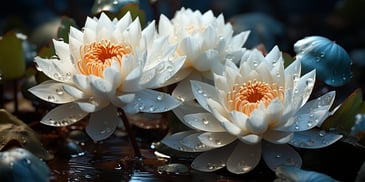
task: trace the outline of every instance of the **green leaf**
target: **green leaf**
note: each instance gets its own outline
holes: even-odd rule
[[[99,1],[95,1],[92,7],[91,12],[95,15],[105,11],[108,12],[114,13],[118,13],[123,6],[133,3],[134,4],[138,4],[139,1],[137,0],[97,0]]]
[[[15,140],[24,148],[28,150],[37,156],[45,160],[49,160],[53,158],[53,155],[49,153],[42,145],[36,132],[32,130],[29,126],[8,112],[4,109],[0,109],[0,151],[10,142]]]
[[[71,26],[76,27],[77,27],[75,20],[71,18],[67,17],[65,17],[65,16],[61,18],[61,25],[58,30],[57,35],[58,38],[63,40],[64,42],[68,43],[69,41],[69,36],[70,28]]]
[[[129,11],[131,13],[132,19],[136,19],[134,18],[139,17],[139,21],[140,21],[142,27],[145,27],[146,25],[146,17],[144,10],[140,9],[138,5],[139,4],[128,4],[124,6],[123,6],[120,11],[118,17],[120,18]]]
[[[26,66],[24,53],[22,45],[22,40],[16,36],[16,33],[11,31],[12,32],[7,32],[4,36],[0,37],[0,73],[2,77],[2,79],[7,80],[9,80],[18,79],[24,75]]]
[[[288,53],[284,52],[283,51],[282,55],[284,62],[284,66],[285,68],[292,63],[295,59],[295,58]]]
[[[334,129],[341,133],[346,134],[344,135],[349,135],[351,131],[351,129],[354,125],[356,120],[355,115],[362,112],[365,108],[365,104],[362,97],[362,90],[360,89],[356,89],[351,95],[347,97],[335,113],[327,118],[321,126],[322,129],[331,130],[329,129]]]

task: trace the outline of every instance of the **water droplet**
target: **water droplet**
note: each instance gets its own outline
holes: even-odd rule
[[[63,95],[64,93],[64,92],[63,88],[58,88],[57,87],[56,92],[58,95]]]
[[[251,170],[252,168],[252,166],[247,165],[245,161],[241,161],[240,160],[239,165],[243,172],[244,171],[245,172]]]
[[[326,131],[322,130],[320,132],[319,130],[319,135],[320,137],[324,137],[326,133]]]
[[[162,95],[158,95],[156,98],[158,101],[162,101],[164,97],[164,95],[160,94]]]
[[[168,72],[170,72],[174,71],[174,67],[172,65],[168,65],[170,66],[166,66],[168,67],[166,68]]]
[[[205,118],[203,118],[202,121],[203,124],[205,125],[209,124],[209,121]]]
[[[275,158],[280,158],[281,156],[282,155],[279,154],[275,155]]]
[[[107,133],[106,130],[103,129],[98,132],[103,135],[103,134]]]
[[[299,125],[296,125],[295,128],[297,130],[301,129],[300,128]]]
[[[203,90],[199,89],[196,91],[200,94],[203,94]]]
[[[26,159],[24,160],[25,164],[30,165],[32,163],[30,159]]]
[[[311,120],[309,120],[307,124],[307,127],[310,127],[308,128],[312,127],[313,124]]]
[[[48,96],[47,99],[49,102],[55,102],[55,97],[53,96]]]

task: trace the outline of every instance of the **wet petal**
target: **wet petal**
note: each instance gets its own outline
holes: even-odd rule
[[[226,166],[226,162],[231,154],[235,146],[234,142],[233,144],[219,148],[204,152],[194,159],[191,165],[192,168],[201,171],[206,172],[210,172],[218,170],[223,168]]]
[[[198,136],[202,134],[200,133],[195,133],[185,137],[181,140],[181,144],[187,147],[188,148],[193,150],[193,152],[201,152],[213,149],[213,147],[208,146],[204,144],[199,140]]]
[[[196,113],[194,114],[188,114],[184,116],[184,123],[188,125],[190,127],[194,129],[205,131],[217,132],[221,132],[225,131],[225,130],[211,113]]]
[[[243,143],[250,144],[255,144],[260,142],[261,140],[261,136],[254,134],[250,134],[248,135],[244,135],[246,136],[239,137],[239,140],[243,142]]]
[[[111,105],[99,111],[92,113],[91,114],[87,124],[86,129],[87,134],[91,137],[93,141],[98,141],[103,140],[107,138],[113,134],[119,122],[122,122],[118,116],[117,113],[117,109],[113,106]]]
[[[175,133],[171,135],[169,135],[165,137],[161,140],[161,144],[162,143],[173,149],[181,151],[192,152],[194,151],[194,149],[186,146],[185,144],[184,146],[182,142],[184,138],[196,133],[198,132],[191,130],[187,130],[189,131],[183,131]]]
[[[254,133],[262,133],[266,131],[268,127],[268,123],[265,118],[265,111],[262,110],[265,109],[263,105],[261,103],[260,107],[251,112],[251,116],[247,119],[246,126],[246,128],[250,131]]]
[[[263,135],[263,137],[264,139],[270,142],[277,144],[282,144],[287,143],[292,139],[293,135],[293,133],[289,132],[285,132],[279,131],[271,130],[267,132]]]
[[[182,102],[182,104],[177,107],[171,111],[173,111],[173,112],[180,121],[184,121],[184,117],[187,113],[191,114],[198,113],[203,113],[207,111],[201,107],[198,103],[192,102]]]
[[[313,129],[305,131],[299,132],[295,132],[293,137],[291,141],[289,141],[289,145],[290,144],[297,147],[302,148],[314,149],[321,148],[328,146],[334,143],[342,138],[342,135],[331,132],[326,132],[325,130],[321,130],[316,128],[313,128]]]
[[[241,142],[238,142],[238,143],[227,161],[227,170],[235,174],[243,174],[248,172],[255,168],[258,164],[261,158],[261,143],[253,144],[245,144]]]
[[[225,132],[206,132],[200,135],[199,136],[199,140],[204,144],[210,147],[215,148],[221,147],[227,145],[231,143],[237,139],[236,137]]]
[[[333,92],[329,92],[322,96],[316,99],[314,99],[308,102],[302,107],[297,112],[294,117],[294,123],[291,125],[287,127],[283,128],[279,128],[279,130],[285,131],[289,131],[293,132],[302,131],[308,130],[316,126],[321,123],[326,119],[329,114],[329,110],[334,100],[335,94],[334,90]]]
[[[217,93],[214,87],[214,86],[208,84],[203,82],[191,80],[191,84],[193,93],[195,97],[201,106],[208,111],[209,111],[207,100],[208,98],[213,99],[217,101],[218,99]]]
[[[69,66],[63,64],[67,64],[69,63],[62,62],[56,59],[44,59],[39,57],[35,57],[34,63],[35,62],[39,70],[40,70],[46,75],[50,78],[57,81],[62,82],[69,83],[73,82],[71,80],[73,74],[75,74],[75,70]]]
[[[123,109],[128,113],[136,113],[140,112],[155,113],[159,113],[168,111],[173,109],[177,107],[182,103],[179,101],[174,97],[168,94],[161,92],[149,89],[146,89],[135,93],[135,99],[131,102],[126,105]]]
[[[44,82],[29,89],[30,92],[39,98],[48,102],[54,103],[57,104],[62,104],[72,102],[78,99],[74,97],[64,90],[64,86],[69,86],[64,83],[58,82],[52,81],[54,80],[50,80]]]
[[[263,142],[263,154],[262,156],[264,160],[267,165],[271,170],[275,171],[277,167],[284,165],[290,166],[301,167],[302,163],[302,161],[301,157],[293,148],[286,144],[273,144],[269,142]]]
[[[59,127],[71,125],[84,118],[88,113],[83,111],[79,108],[77,104],[73,103],[68,103],[70,104],[64,104],[57,107],[48,112],[42,119],[40,122],[46,125]]]

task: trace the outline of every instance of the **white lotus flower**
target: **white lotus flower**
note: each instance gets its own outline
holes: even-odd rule
[[[31,88],[30,92],[42,99],[57,104],[63,104],[48,112],[41,122],[52,126],[63,126],[73,124],[91,113],[86,130],[93,140],[97,141],[105,139],[112,134],[120,120],[117,114],[117,107],[123,108],[126,113],[148,112],[152,113],[165,112],[178,106],[180,102],[170,95],[152,89],[159,88],[179,70],[184,65],[184,57],[176,57],[174,53],[177,46],[169,43],[167,36],[158,36],[154,21],[142,30],[138,17],[133,22],[129,12],[119,20],[115,19],[109,19],[106,14],[102,13],[99,19],[95,18],[87,18],[83,31],[71,27],[69,35],[69,43],[53,40],[57,58],[47,59],[36,57],[35,61],[39,69],[52,79]]]
[[[242,47],[248,37],[249,31],[242,32],[236,35],[233,35],[233,29],[230,23],[226,23],[222,14],[217,17],[216,18],[211,10],[208,11],[203,14],[199,10],[193,11],[189,9],[182,8],[177,11],[174,17],[170,21],[166,16],[162,15],[160,16],[159,25],[159,34],[164,36],[168,35],[171,43],[178,43],[177,54],[182,56],[186,56],[186,60],[184,66],[173,78],[170,82],[177,82],[194,72],[209,78],[213,78],[211,71],[222,73],[224,62],[227,58],[228,59],[238,63],[245,49]]]
[[[208,172],[217,170],[226,167],[230,172],[238,174],[246,173],[254,168],[259,162],[262,156],[268,166],[273,170],[280,165],[301,166],[301,157],[288,143],[296,147],[309,148],[318,148],[327,146],[340,139],[341,135],[323,131],[317,127],[331,114],[329,110],[335,98],[335,91],[329,92],[318,98],[307,102],[313,88],[315,80],[315,70],[301,76],[301,68],[300,61],[295,61],[285,69],[281,52],[278,47],[274,47],[265,57],[256,49],[244,53],[239,68],[232,61],[227,61],[222,75],[214,74],[214,86],[200,81],[191,81],[194,96],[203,109],[186,109],[176,113],[185,125],[189,126],[192,130],[180,132],[164,138],[162,142],[175,149],[190,152],[204,152],[192,161],[192,167],[198,170]]]

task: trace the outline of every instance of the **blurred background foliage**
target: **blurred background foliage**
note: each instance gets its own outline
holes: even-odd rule
[[[352,78],[343,85],[334,87],[318,79],[312,97],[317,97],[331,90],[337,90],[335,106],[342,104],[334,116],[330,117],[323,125],[323,129],[329,130],[334,129],[345,135],[344,141],[353,145],[337,144],[324,149],[321,153],[302,151],[304,161],[308,161],[305,168],[333,175],[337,179],[354,179],[357,171],[344,174],[337,174],[335,170],[345,170],[351,164],[353,169],[358,169],[365,159],[361,153],[365,150],[357,150],[352,147],[355,146],[364,149],[365,143],[365,105],[363,100],[365,84],[365,23],[365,0],[309,0],[303,1],[281,0],[176,0],[40,0],[12,0],[0,6],[0,66],[1,106],[18,95],[17,89],[19,89],[24,97],[30,100],[37,110],[51,106],[36,99],[27,92],[27,88],[48,79],[42,72],[38,72],[33,64],[33,56],[52,57],[54,53],[52,38],[68,42],[68,34],[70,25],[81,29],[87,16],[96,16],[102,12],[106,12],[111,17],[121,17],[127,10],[131,11],[133,17],[139,17],[143,27],[154,19],[158,20],[161,12],[171,19],[178,8],[184,7],[202,11],[212,10],[215,15],[223,14],[227,22],[231,22],[236,33],[249,29],[251,33],[244,46],[248,48],[258,47],[262,50],[269,50],[276,44],[285,54],[285,60],[292,61],[295,55],[293,44],[307,36],[319,35],[334,41],[348,52],[352,60]],[[336,154],[336,151],[354,155],[339,157],[334,163],[332,155],[322,155],[330,153]],[[327,168],[320,168],[324,165],[314,160],[319,158],[326,162]],[[20,117],[26,121],[35,119],[27,117]],[[13,82],[20,83],[18,88]],[[18,103],[16,102],[14,108],[18,108]],[[355,160],[359,162],[349,164]]]

